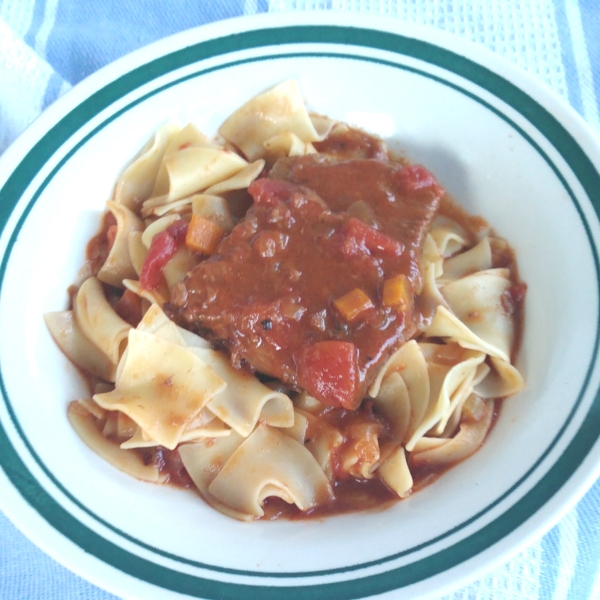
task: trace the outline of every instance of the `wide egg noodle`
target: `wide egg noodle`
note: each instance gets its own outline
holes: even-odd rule
[[[407,386],[399,372],[392,371],[386,375],[381,384],[376,400],[375,405],[383,416],[388,424],[390,431],[394,439],[402,443],[406,440],[410,425],[412,409],[409,392]]]
[[[327,116],[315,113],[309,113],[309,117],[311,121],[313,127],[320,139],[321,140],[313,140],[316,141],[321,141],[325,139],[332,131],[336,125],[339,125],[339,122]]]
[[[244,521],[254,520],[253,516],[233,508],[215,498],[209,491],[209,486],[220,471],[244,440],[245,439],[233,430],[229,436],[199,441],[180,445],[178,451],[185,469],[201,494],[208,504],[220,512],[230,517]]]
[[[472,391],[470,384],[476,372],[478,365],[482,363],[485,358],[485,354],[481,352],[460,349],[455,345],[459,352],[453,352],[456,358],[448,360],[439,356],[439,352],[445,353],[446,347],[435,344],[423,344],[419,345],[427,362],[427,367],[430,383],[430,397],[427,410],[422,420],[406,444],[406,449],[412,451],[417,440],[434,427],[438,435],[442,432],[456,404],[469,395]]]
[[[158,305],[153,304],[146,312],[137,327],[137,330],[158,336],[167,341],[180,345],[186,345],[180,329],[174,322],[170,320]]]
[[[326,408],[324,404],[303,390],[299,394],[295,396],[293,401],[296,408],[313,415],[319,414]]]
[[[216,438],[230,435],[231,431],[223,422],[216,418],[211,414],[209,419],[203,423],[197,423],[198,419],[196,418],[186,427],[185,431],[181,434],[180,443],[193,442],[208,438]],[[134,435],[120,445],[121,449],[127,449],[151,447],[159,446],[159,443],[146,434],[140,427],[137,427]]]
[[[303,141],[294,133],[288,131],[278,134],[264,141],[263,144],[266,154],[271,160],[275,160],[279,158],[297,156],[303,156],[316,153],[317,152],[312,143]]]
[[[189,147],[179,151],[165,158],[165,167],[167,171],[169,180],[169,187],[167,193],[144,202],[144,211],[151,207],[172,202],[209,188],[219,182],[228,179],[245,167],[249,164],[238,155],[230,150],[222,147],[206,146],[208,147]]]
[[[87,338],[79,326],[72,311],[46,313],[44,317],[45,323],[58,346],[70,361],[85,371],[104,380],[114,382],[116,373],[116,365],[92,342]]]
[[[443,266],[443,280],[444,282],[458,279],[467,275],[480,271],[485,271],[492,268],[492,253],[489,237],[484,237],[480,242],[471,248],[452,257],[444,261]]]
[[[205,194],[218,196],[221,194],[231,191],[245,189],[261,174],[265,166],[265,160],[259,159],[249,164],[235,174],[231,177],[225,180],[215,184],[205,190]]]
[[[294,424],[290,427],[282,428],[281,430],[284,434],[288,435],[303,445],[308,437],[309,421],[305,414],[298,410],[294,409]]]
[[[317,416],[296,407],[296,415],[300,414],[303,415],[307,422],[307,434],[311,440],[305,440],[305,447],[313,456],[330,481],[334,483],[335,477],[332,460],[334,455],[344,442],[344,437],[338,429]]]
[[[267,497],[276,496],[289,503],[293,502],[303,512],[332,500],[333,493],[327,477],[310,452],[294,439],[267,425],[259,425],[247,439],[238,447],[218,474],[209,485],[208,490],[212,496],[224,504],[255,519],[264,515],[262,504]]]
[[[169,123],[159,128],[154,137],[147,147],[142,150],[142,155],[129,166],[118,180],[115,190],[115,202],[124,206],[133,211],[138,210],[142,203],[151,196],[159,168],[170,140],[180,129],[177,125]]]
[[[189,350],[207,364],[227,383],[226,387],[209,400],[206,406],[213,414],[244,437],[248,436],[255,427],[259,419],[266,423],[275,427],[291,427],[294,423],[294,409],[291,399],[285,394],[272,390],[263,384],[252,374],[234,368],[222,354],[210,348],[204,339],[175,325],[156,304],[147,312],[137,330],[148,331],[178,345],[187,345]]]
[[[478,395],[483,398],[497,398],[504,397],[516,394],[524,388],[525,384],[523,377],[520,373],[514,366],[507,362],[495,357],[490,357],[490,361],[493,367],[488,376],[484,378],[476,385],[475,390]]]
[[[438,215],[434,220],[430,233],[432,238],[436,244],[441,255],[445,258],[449,257],[457,253],[469,245],[466,230],[455,221],[444,216]]]
[[[384,410],[387,417],[395,421],[405,419],[402,415],[403,407],[402,396],[405,390],[408,394],[410,403],[410,422],[403,436],[405,440],[412,438],[416,430],[421,424],[427,413],[430,401],[431,389],[427,363],[419,345],[414,339],[400,347],[388,360],[381,370],[369,391],[370,396],[374,398],[376,406],[383,380],[393,373],[397,373],[403,381],[396,391],[390,389],[396,379],[388,380],[384,390],[385,395],[382,409]],[[399,402],[395,405],[388,399],[398,393]]]
[[[162,306],[168,301],[169,295],[168,289],[164,283],[161,286],[158,290],[149,290],[143,287],[142,286],[139,281],[125,279],[123,282],[124,287],[146,301],[151,304],[155,304]]]
[[[158,234],[165,230],[171,225],[180,219],[179,215],[173,214],[163,216],[147,225],[142,234],[141,239],[144,246],[148,249],[150,248],[153,238]]]
[[[423,288],[421,293],[418,297],[418,304],[422,317],[420,328],[422,331],[429,327],[438,307],[441,306],[448,308],[448,304],[446,300],[440,292],[436,278],[436,264],[428,262],[424,264],[423,273]]]
[[[206,193],[196,195],[192,197],[192,214],[199,216],[219,226],[227,231],[231,231],[235,225],[235,222],[227,202],[224,198],[210,194]]]
[[[129,252],[129,238],[130,234],[143,231],[144,227],[143,222],[139,219],[135,213],[130,210],[124,205],[109,201],[107,204],[109,210],[114,216],[116,220],[117,230],[116,236],[107,258],[97,275],[98,279],[103,282],[118,288],[123,288],[122,280],[127,279],[134,278],[137,274]]]
[[[94,415],[76,400],[70,404],[67,413],[69,422],[82,441],[95,453],[121,471],[140,480],[156,483],[164,483],[167,479],[166,475],[161,474],[158,466],[154,464],[146,465],[139,455],[122,449],[115,443],[106,438],[96,425]]]
[[[131,232],[128,237],[128,251],[136,276],[140,276],[148,252],[148,248],[142,243],[142,232]],[[128,279],[134,278],[132,277]]]
[[[443,398],[445,407],[442,412],[442,416],[430,432],[441,437],[449,437],[455,430],[454,422],[449,421],[454,417],[456,420],[457,415],[468,396],[473,392],[474,387],[473,383],[478,367],[484,362],[478,363],[486,358],[481,352],[480,356],[465,361],[453,367],[452,372],[446,376],[440,397]],[[448,387],[458,382],[458,385],[451,395],[447,395]],[[451,429],[450,434],[447,428]],[[474,351],[465,351],[474,353]]]
[[[493,415],[492,401],[475,400],[482,404],[482,417],[474,422],[461,422],[459,433],[444,444],[419,452],[413,452],[411,456],[411,464],[415,467],[438,467],[454,465],[475,453],[482,445],[491,426]]]
[[[462,416],[462,410],[465,403],[472,391],[477,392],[478,386],[489,374],[491,370],[489,366],[483,361],[477,368],[472,379],[467,377],[461,385],[461,387],[453,397],[451,408],[451,413],[447,418],[446,423],[442,430],[440,425],[435,432],[441,438],[450,438],[454,436],[459,426]]]
[[[191,197],[187,197],[179,200],[155,206],[144,212],[144,217],[149,217],[153,216],[160,217],[169,214],[185,215],[191,212],[192,208]]]
[[[418,324],[421,331],[424,331],[430,324],[437,308],[440,305],[448,307],[448,303],[442,295],[438,286],[438,278],[442,276],[444,269],[444,259],[438,247],[431,234],[427,234],[424,242],[421,262],[422,284],[422,289],[416,300],[418,304],[418,309],[421,316]]]
[[[220,127],[219,132],[224,138],[239,148],[250,161],[254,161],[265,156],[264,142],[277,135],[289,132],[294,134],[303,142],[312,142],[324,140],[332,124],[316,121],[316,125],[325,125],[325,130],[318,132],[307,111],[298,83],[294,80],[288,80],[263,93],[256,96],[234,112]]]
[[[254,429],[259,419],[274,427],[291,427],[294,422],[294,409],[291,399],[285,394],[272,390],[260,382],[254,375],[232,367],[228,360],[220,353],[211,349],[193,348],[193,352],[208,364],[228,383],[227,387],[208,402],[207,408],[220,419],[244,437],[248,436]]]
[[[437,448],[449,442],[449,438],[439,437],[422,436],[415,444],[412,452],[415,453],[421,452],[435,448]]]
[[[186,431],[191,431],[207,426],[208,424],[217,420],[213,413],[205,407],[188,423]]]
[[[429,232],[425,238],[423,246],[422,257],[423,265],[428,265],[430,264],[434,266],[434,279],[439,277],[442,275],[444,267],[444,259],[435,241]]]
[[[395,492],[401,498],[406,498],[411,492],[413,485],[413,479],[407,461],[405,449],[401,446],[397,448],[377,470],[379,476],[389,488]]]
[[[192,269],[198,264],[198,260],[186,246],[179,248],[163,269],[163,276],[169,290],[172,290],[175,284],[181,282]]]
[[[253,375],[234,368],[222,354],[210,348],[209,343],[199,336],[175,325],[158,306],[154,306],[145,316],[140,325],[142,328],[150,327],[155,334],[177,343],[186,345],[228,383],[227,387],[208,402],[206,408],[241,435],[246,438],[254,428],[259,419],[275,427],[291,427],[294,423],[294,409],[290,398],[285,394],[272,390],[263,384]]]
[[[76,401],[80,404],[90,413],[97,419],[103,419],[106,415],[108,411],[105,410],[96,403],[90,398],[83,398]],[[102,382],[98,382],[95,387],[95,393],[100,393],[109,391],[114,387],[108,383]]]
[[[191,347],[205,348],[210,349],[211,345],[207,340],[196,334],[192,332],[178,326],[177,328],[179,333],[182,338],[185,345]]]
[[[509,363],[514,337],[514,324],[512,315],[508,314],[502,303],[502,296],[510,289],[509,269],[491,269],[464,277],[443,286],[441,291],[448,303],[450,310],[438,305],[435,317],[425,333],[426,337],[442,337],[456,342],[464,347],[480,351]]]
[[[194,147],[210,147],[216,145],[192,123],[189,123],[169,139],[168,144],[165,150],[162,161],[154,182],[154,187],[150,197],[164,196],[169,193],[169,176],[164,160],[182,149]]]
[[[371,422],[354,423],[344,429],[348,441],[340,458],[341,469],[345,472],[356,478],[365,480],[373,478],[375,470],[379,467],[381,455],[378,438],[380,430],[380,424]]]
[[[139,448],[144,448],[155,447],[160,446],[158,442],[149,436],[138,426],[136,430],[132,436],[127,440],[121,443],[120,446],[121,449],[127,450]]]
[[[113,365],[117,365],[126,344],[127,335],[132,327],[118,315],[106,299],[101,284],[95,277],[91,277],[81,285],[74,302],[75,319],[86,337],[96,345],[107,357]]]
[[[216,438],[231,435],[232,429],[230,428],[218,418],[214,418],[205,425],[193,427],[188,427],[183,433],[181,437],[181,443],[187,442],[191,442],[207,438]]]
[[[226,382],[209,366],[187,348],[146,332],[132,329],[129,334],[129,343],[118,370],[115,390],[109,393],[95,395],[94,400],[106,410],[120,410],[128,416],[153,439],[166,448],[175,449],[188,424],[209,400],[225,388]]]

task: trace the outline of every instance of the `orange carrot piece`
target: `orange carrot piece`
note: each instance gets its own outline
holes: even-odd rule
[[[336,308],[347,321],[351,321],[358,317],[362,313],[367,310],[374,307],[374,304],[364,291],[359,288],[355,288],[350,292],[336,299],[333,303]]]
[[[401,274],[384,281],[383,285],[382,302],[385,306],[394,307],[398,308],[401,311],[408,311],[412,304],[410,284],[405,275]]]
[[[141,298],[134,293],[127,289],[126,289],[121,297],[117,302],[114,307],[115,310],[119,316],[130,324],[135,328],[140,323],[142,316]]]
[[[219,243],[226,233],[225,229],[209,220],[194,214],[191,219],[187,232],[186,239],[186,246],[192,251],[210,255],[214,253]]]

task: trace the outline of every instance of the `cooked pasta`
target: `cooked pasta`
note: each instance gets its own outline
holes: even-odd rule
[[[69,310],[45,314],[47,326],[63,353],[89,377],[95,393],[70,403],[67,413],[74,430],[92,450],[124,472],[141,480],[195,487],[208,504],[225,515],[244,521],[296,514],[321,514],[364,509],[402,499],[480,449],[496,418],[503,398],[518,393],[525,383],[514,362],[521,332],[525,285],[520,282],[513,252],[485,223],[460,211],[427,169],[392,156],[381,139],[307,111],[296,81],[287,81],[246,102],[221,125],[219,139],[211,139],[192,125],[165,124],[118,179],[99,233],[90,242],[86,254],[91,275],[73,294]]]

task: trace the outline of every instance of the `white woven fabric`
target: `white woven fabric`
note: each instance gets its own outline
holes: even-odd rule
[[[451,2],[444,0],[415,0],[407,2],[400,2],[393,0],[332,0],[328,2],[321,0],[271,0],[268,7],[271,12],[290,10],[290,5],[296,10],[310,10],[328,8],[333,10],[362,12],[396,17],[404,21],[437,27],[445,31],[485,45],[537,77],[566,99],[567,89],[559,39],[553,4],[544,0],[493,0],[479,3],[466,0]]]
[[[481,580],[454,593],[444,597],[448,600],[515,600],[536,599],[540,597],[540,587],[541,543],[537,542],[518,555],[504,566],[496,570]]]
[[[38,116],[44,107],[45,92],[49,82],[54,74],[54,69],[16,35],[0,17],[0,87],[0,153]],[[61,94],[71,86],[62,84]]]

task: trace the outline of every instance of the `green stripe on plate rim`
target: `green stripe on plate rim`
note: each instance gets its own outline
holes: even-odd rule
[[[426,42],[391,33],[348,27],[324,26],[295,26],[245,32],[196,44],[159,58],[122,76],[93,94],[59,122],[34,146],[0,190],[0,221],[4,229],[12,210],[36,174],[68,138],[93,117],[122,97],[156,78],[199,61],[241,50],[297,43],[344,44],[386,51],[415,58],[443,68],[472,82],[503,100],[536,127],[556,149],[574,172],[598,214],[600,206],[600,176],[578,144],[555,118],[529,96],[503,78],[464,57]],[[315,598],[356,598],[388,591],[416,583],[453,567],[483,551],[516,529],[548,501],[564,484],[573,472],[572,466],[583,460],[600,436],[600,394],[597,394],[587,417],[568,447],[546,475],[512,507],[481,530],[446,549],[406,566],[383,573],[345,581],[307,586],[284,586],[291,599],[304,597],[307,591]],[[278,598],[280,586],[248,585],[221,582],[182,573],[153,563],[128,552],[87,528],[48,495],[27,469],[11,444],[4,429],[0,427],[0,462],[10,480],[30,505],[56,529],[87,552],[122,571],[149,583],[181,593],[210,598],[250,598],[259,590],[263,598]],[[428,73],[392,62],[348,53],[296,53],[254,57],[199,71],[154,90],[113,114],[78,143],[58,164],[35,192],[13,231],[0,267],[0,291],[8,261],[18,233],[31,209],[50,180],[75,151],[108,123],[146,98],[184,80],[247,62],[289,57],[332,57],[373,62],[418,73],[455,89],[480,103],[507,122],[539,152],[564,186],[578,211],[590,243],[598,279],[600,275],[598,255],[585,215],[564,178],[542,149],[517,125],[493,106],[458,86]],[[429,546],[465,527],[493,508],[530,477],[561,437],[578,408],[587,389],[597,356],[600,333],[597,325],[593,355],[583,385],[573,409],[552,443],[526,475],[496,501],[466,522],[437,538],[414,548],[379,560],[326,571],[289,573],[250,572],[197,563],[153,548],[118,530],[92,513],[65,490],[35,453],[18,422],[9,400],[0,371],[0,388],[14,426],[34,459],[54,484],[75,504],[103,525],[130,541],[167,558],[198,567],[225,573],[259,577],[303,577],[348,572],[388,562]]]

